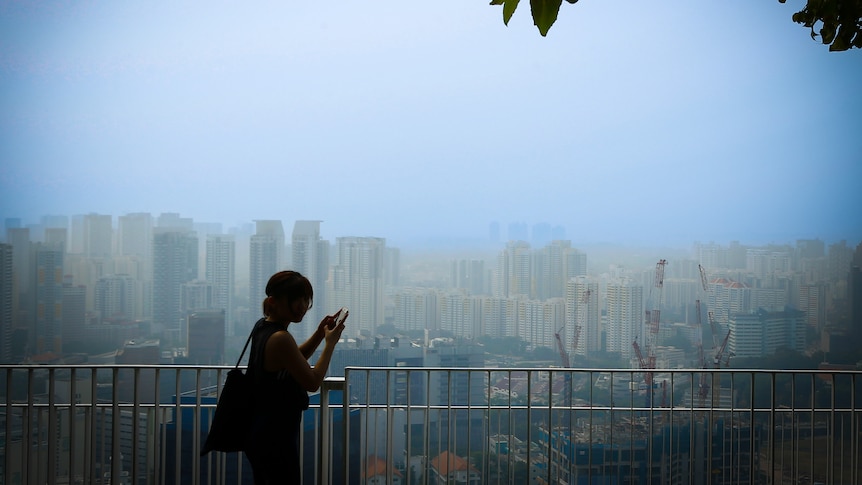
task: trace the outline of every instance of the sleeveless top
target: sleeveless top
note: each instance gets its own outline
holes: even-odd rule
[[[309,395],[287,370],[272,372],[266,371],[264,367],[264,351],[268,340],[275,332],[285,330],[281,324],[267,321],[262,317],[255,325],[254,329],[248,366],[248,372],[252,378],[254,393],[254,408],[256,413],[271,414],[281,414],[287,412],[300,413],[309,407]]]

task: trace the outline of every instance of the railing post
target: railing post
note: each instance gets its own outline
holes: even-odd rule
[[[322,384],[320,394],[320,409],[318,431],[318,485],[330,485],[332,480],[332,458],[334,442],[331,438],[332,430],[332,419],[329,408],[330,395],[330,391],[342,390],[342,399],[344,399],[345,377],[327,377]],[[345,448],[344,453],[348,452]]]

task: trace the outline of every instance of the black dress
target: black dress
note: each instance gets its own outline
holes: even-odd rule
[[[253,471],[255,484],[278,485],[301,483],[300,450],[299,436],[302,413],[309,405],[308,394],[290,374],[287,370],[268,372],[264,369],[264,352],[267,340],[276,332],[285,330],[283,325],[261,319],[255,325],[248,367],[248,371],[254,383],[254,406],[255,414],[249,435],[245,452]]]

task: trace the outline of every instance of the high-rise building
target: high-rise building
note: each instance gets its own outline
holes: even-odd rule
[[[0,363],[12,363],[12,336],[14,327],[13,316],[13,249],[10,244],[0,243]]]
[[[30,329],[29,344],[32,353],[39,354],[50,352],[62,354],[62,329],[63,277],[63,263],[64,249],[59,247],[36,242],[35,249],[35,275],[36,317]]]
[[[383,265],[385,250],[385,239],[372,237],[342,237],[336,239],[337,262],[333,270],[333,304],[347,307],[350,312],[350,322],[346,330],[349,336],[355,337],[360,335],[375,336],[377,326],[384,323],[384,270]]]
[[[153,330],[161,335],[164,340],[170,344],[179,343],[182,320],[181,307],[181,288],[183,284],[195,279],[198,272],[198,242],[195,234],[189,231],[167,228],[156,228],[154,232],[153,251]]]
[[[214,290],[211,284],[203,280],[194,280],[181,284],[180,312],[184,321],[187,315],[193,312],[204,310],[214,310],[213,301]]]
[[[850,309],[850,332],[857,343],[862,336],[862,271],[859,266],[854,265],[850,269],[848,275],[848,297]]]
[[[152,278],[152,259],[153,229],[154,223],[152,215],[148,213],[131,213],[118,217],[117,240],[117,256],[134,263],[135,270],[130,269],[116,272],[128,273],[142,282],[150,282]]]
[[[602,350],[602,343],[600,323],[601,319],[599,302],[598,283],[590,280],[584,276],[568,279],[566,290],[566,326],[563,335],[567,340],[563,343],[571,344],[573,353],[578,355],[589,356]],[[577,333],[577,347],[574,346],[574,338]]]
[[[397,329],[407,331],[436,330],[438,317],[437,312],[437,306],[438,297],[436,291],[425,288],[402,288],[393,296],[394,308],[393,322]]]
[[[113,253],[113,236],[112,215],[88,214],[83,217],[83,256],[90,258],[110,258]]]
[[[457,338],[474,339],[484,335],[483,298],[479,296],[468,295],[461,292],[451,292],[439,296],[439,330],[450,332]],[[437,330],[438,326],[428,326],[428,330]]]
[[[139,315],[140,303],[137,296],[139,283],[129,275],[108,275],[100,278],[96,283],[94,290],[94,310],[97,316],[101,321],[108,320],[133,320]]]
[[[69,278],[65,278],[68,280],[63,285],[61,322],[63,351],[67,352],[70,345],[75,344],[79,345],[87,341],[86,330],[86,287],[82,285],[72,285]]]
[[[191,312],[188,316],[187,323],[188,360],[190,364],[205,365],[218,365],[223,364],[225,335],[225,311],[221,309]]]
[[[295,221],[291,239],[292,251],[292,269],[299,272],[308,278],[312,285],[314,292],[314,299],[312,308],[308,311],[304,319],[305,324],[297,326],[291,329],[298,341],[305,341],[317,328],[316,324],[322,320],[326,314],[331,314],[339,309],[331,306],[327,293],[329,270],[329,242],[320,238],[320,221],[306,220]],[[351,313],[351,320],[355,317]]]
[[[212,286],[213,296],[212,305],[214,309],[221,309],[225,310],[226,329],[227,335],[231,336],[235,335],[235,326],[236,320],[233,309],[235,285],[235,262],[236,246],[234,237],[230,235],[209,235],[206,244],[206,281]]]
[[[277,220],[255,220],[256,232],[250,237],[249,304],[254,312],[259,312],[265,296],[265,287],[270,277],[278,271],[283,270],[283,257],[285,242],[284,230],[281,221]]]
[[[539,347],[556,348],[554,333],[565,325],[565,300],[561,297],[544,300],[531,300],[523,299],[518,301],[517,336],[535,348]],[[571,352],[571,348],[566,348],[565,352]]]
[[[819,331],[826,325],[826,290],[825,285],[819,284],[813,284],[811,285],[803,285],[800,287],[797,308],[805,313],[806,317],[806,323],[809,327]]]
[[[471,260],[453,260],[450,264],[450,283],[453,288],[468,290],[471,295],[482,295],[486,293],[485,277],[486,279],[485,263],[483,260],[473,259]]]
[[[624,359],[631,359],[634,354],[632,344],[637,337],[642,343],[646,341],[646,335],[644,325],[643,287],[624,280],[608,284],[606,296],[607,312],[607,326],[606,330],[607,352],[619,352]]]
[[[503,297],[513,297],[517,295],[524,297],[530,297],[532,288],[532,280],[533,274],[531,264],[533,260],[529,244],[522,241],[507,242],[506,248],[499,253],[497,260],[497,271],[495,279],[494,296]]]
[[[806,338],[806,320],[804,312],[792,308],[787,306],[783,311],[772,312],[761,308],[755,312],[735,313],[731,315],[729,325],[728,351],[738,358],[757,357],[762,357],[774,354],[780,347],[801,352],[805,350]]]

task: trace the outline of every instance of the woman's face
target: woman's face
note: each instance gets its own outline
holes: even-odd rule
[[[309,301],[304,298],[299,298],[291,300],[287,297],[272,297],[273,301],[270,318],[277,321],[296,323],[302,320],[310,307]]]

